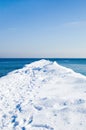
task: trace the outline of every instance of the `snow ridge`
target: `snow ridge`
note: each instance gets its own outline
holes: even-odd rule
[[[0,79],[0,130],[85,130],[86,128],[86,77],[78,73],[76,73],[72,70],[61,66],[55,62],[48,61],[43,59],[44,60],[37,61],[27,65],[23,68],[18,70],[16,70],[1,78]]]

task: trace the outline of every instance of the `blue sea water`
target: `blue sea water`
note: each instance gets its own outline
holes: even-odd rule
[[[41,59],[37,58],[8,58],[4,59],[6,58],[1,58],[0,61],[0,77],[1,77],[12,71],[16,69],[22,68],[25,64],[28,64]],[[67,58],[46,58],[51,61],[55,61],[61,65],[72,69],[76,72],[80,73],[86,76],[86,59],[82,59],[78,58],[79,59],[75,59],[71,58],[73,59]]]

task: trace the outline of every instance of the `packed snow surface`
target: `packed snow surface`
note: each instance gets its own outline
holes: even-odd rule
[[[56,63],[57,62],[53,62],[46,60],[41,60],[27,65],[23,68],[22,69],[16,70],[1,78],[0,79],[0,130],[86,130],[86,77],[78,73],[76,73],[72,70],[61,66]]]

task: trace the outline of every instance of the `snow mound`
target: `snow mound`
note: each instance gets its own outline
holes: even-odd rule
[[[0,130],[85,130],[86,128],[86,77],[78,73],[76,73],[72,70],[61,66],[55,62],[53,62],[46,60],[40,60],[27,65],[23,68],[18,70],[16,70],[1,78],[0,79]]]

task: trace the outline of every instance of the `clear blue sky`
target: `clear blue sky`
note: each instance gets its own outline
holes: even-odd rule
[[[86,0],[0,0],[0,57],[28,57],[82,57],[86,57]]]

